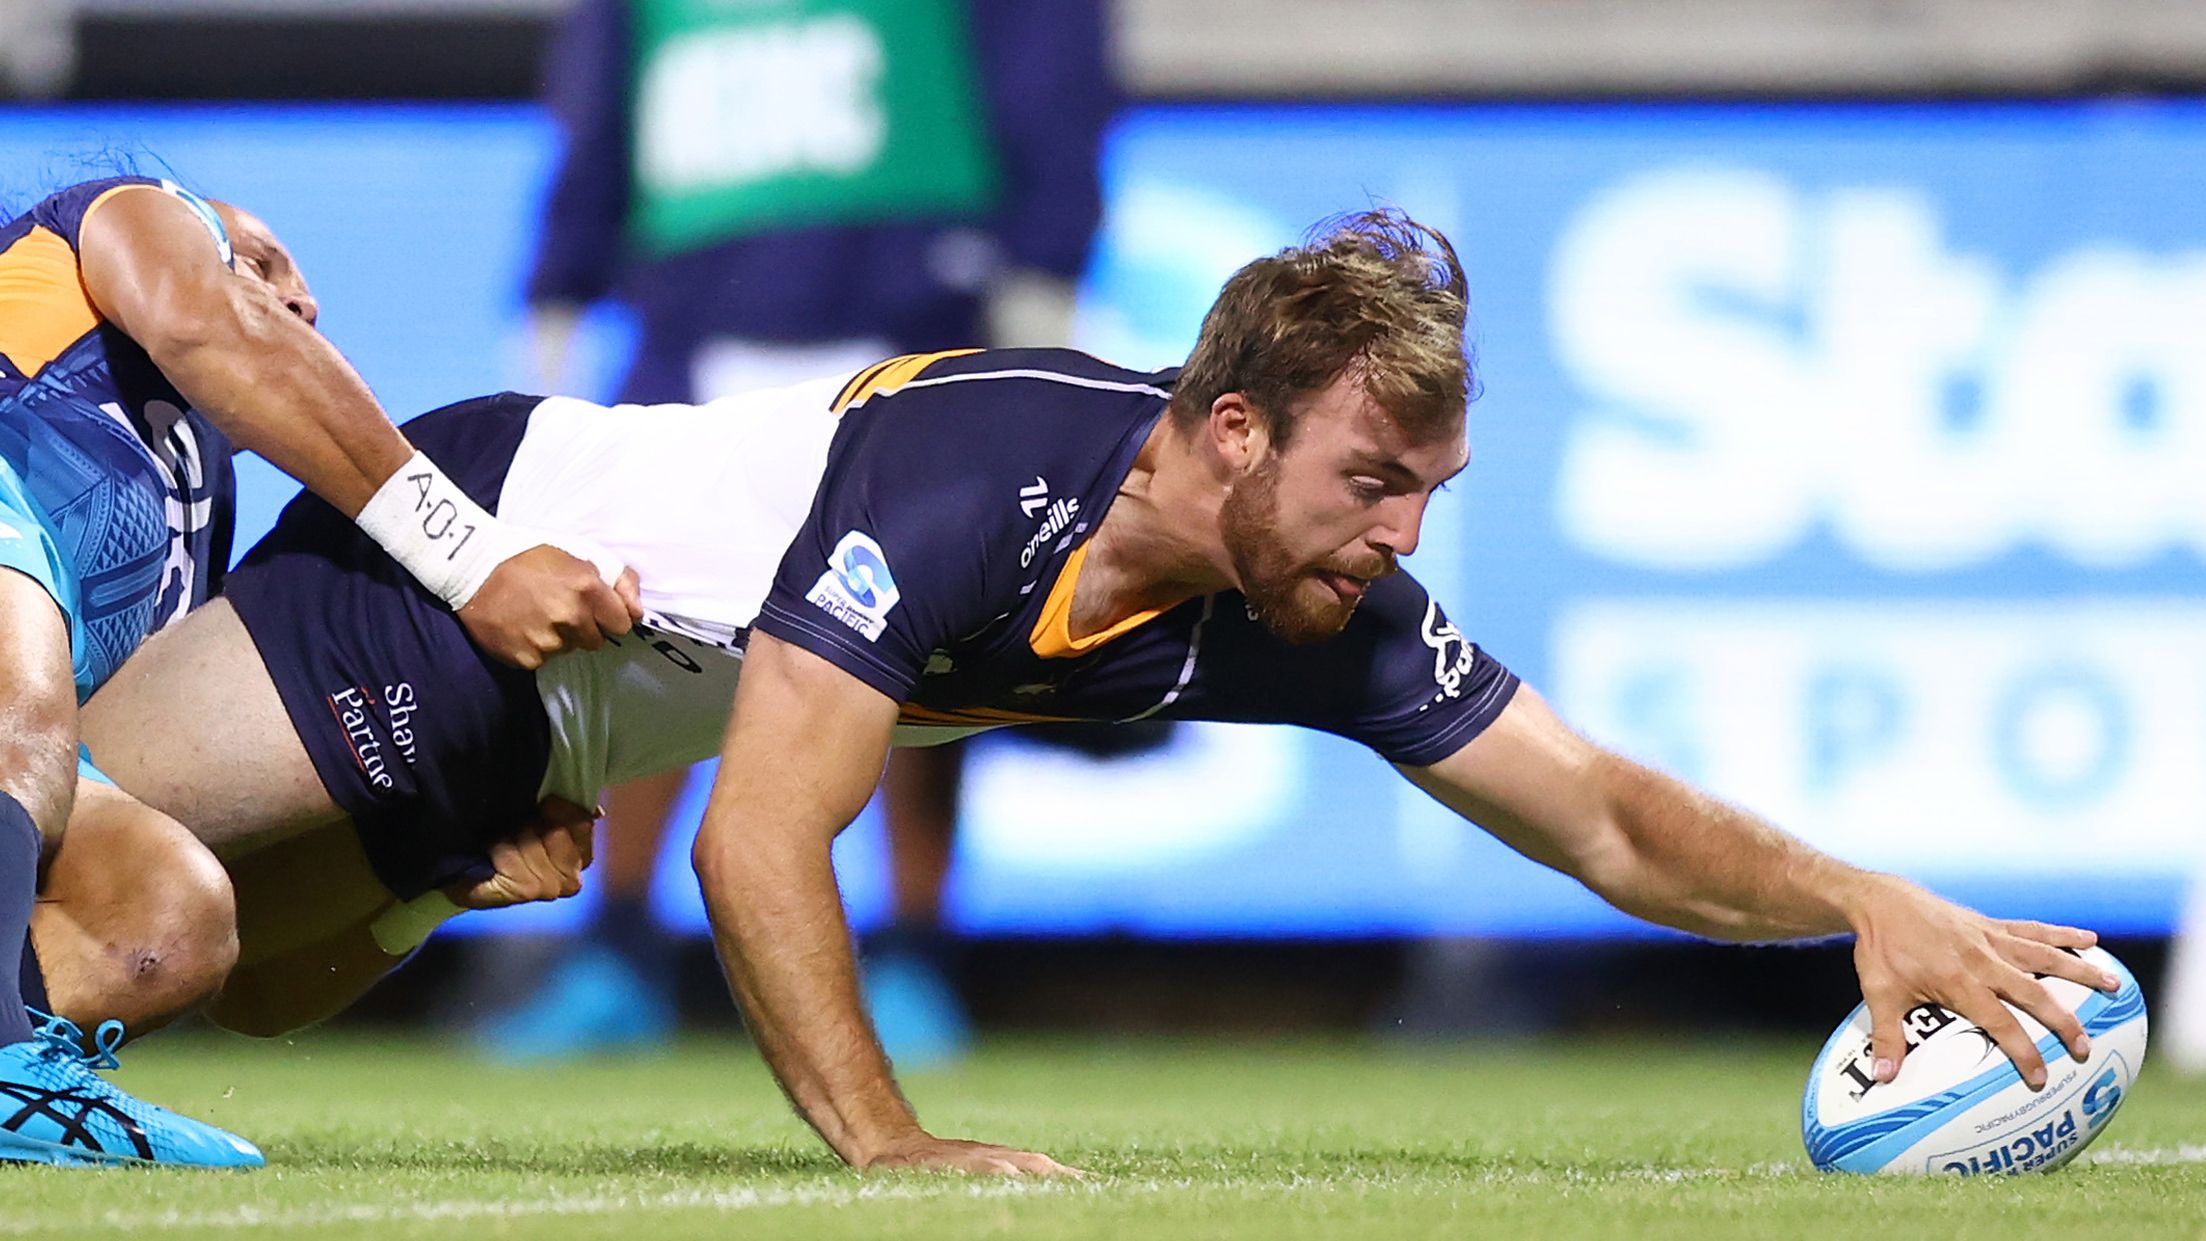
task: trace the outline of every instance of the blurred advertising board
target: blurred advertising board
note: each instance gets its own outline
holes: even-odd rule
[[[2206,105],[2113,103],[1942,106],[1151,107],[1127,115],[1107,149],[1110,212],[1083,298],[1082,342],[1128,365],[1166,365],[1183,355],[1217,284],[1243,260],[1295,240],[1315,219],[1375,202],[1397,204],[1453,236],[1470,275],[1482,399],[1472,408],[1473,467],[1435,503],[1424,549],[1409,563],[1462,625],[1596,738],[1696,781],[1859,863],[1905,872],[1995,911],[2144,932],[2168,927],[2185,881],[2206,866],[2206,197]],[[1354,746],[1302,732],[1196,725],[1156,755],[1105,766],[1003,737],[976,748],[952,905],[962,925],[987,933],[1612,935],[1634,924],[1455,821]],[[548,127],[527,109],[0,110],[0,196],[17,208],[108,152],[258,210],[292,243],[324,304],[324,325],[397,412],[523,383],[516,293],[551,147]],[[843,844],[847,893],[861,921],[878,915],[885,889],[871,816]],[[602,391],[626,338],[618,315],[601,316],[584,392]],[[252,474],[245,523],[264,526],[287,489],[263,470]],[[686,867],[671,853],[663,884],[670,914],[698,925]]]

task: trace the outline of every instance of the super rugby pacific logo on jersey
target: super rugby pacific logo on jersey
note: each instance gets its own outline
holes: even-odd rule
[[[855,529],[842,536],[828,558],[827,568],[805,598],[872,642],[877,640],[885,628],[886,617],[901,598],[882,549],[871,537]]]

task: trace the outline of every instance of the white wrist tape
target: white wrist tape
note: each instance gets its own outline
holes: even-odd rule
[[[433,890],[411,901],[395,904],[371,923],[370,930],[376,942],[385,954],[396,957],[406,955],[421,944],[444,922],[464,910],[441,891]]]
[[[380,487],[356,517],[356,524],[425,586],[456,610],[466,605],[499,563],[543,541],[504,524],[477,504],[424,455],[417,452]]]

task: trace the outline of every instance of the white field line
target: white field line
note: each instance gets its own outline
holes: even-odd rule
[[[2080,1158],[2084,1162],[2099,1165],[2124,1166],[2161,1167],[2206,1164],[2206,1145],[2183,1144],[2172,1148],[2131,1149],[2119,1147],[2088,1152]]]
[[[699,1210],[723,1213],[812,1205],[842,1206],[865,1201],[898,1201],[932,1199],[992,1199],[1081,1191],[1077,1183],[1034,1181],[998,1181],[941,1187],[854,1184],[767,1189],[725,1188],[497,1199],[460,1199],[268,1207],[244,1206],[213,1210],[109,1211],[85,1220],[45,1223],[22,1220],[0,1221],[0,1233],[18,1235],[75,1230],[90,1225],[120,1230],[189,1228],[208,1229],[272,1228],[290,1230],[345,1224],[385,1224],[604,1215],[642,1211]]]
[[[0,1220],[0,1235],[25,1235],[78,1230],[90,1225],[112,1229],[303,1229],[352,1224],[374,1225],[476,1220],[613,1215],[620,1212],[693,1210],[730,1213],[791,1207],[844,1206],[871,1201],[977,1200],[1053,1196],[1120,1198],[1208,1190],[1234,1192],[1288,1192],[1342,1188],[1353,1182],[1322,1177],[1298,1176],[1286,1179],[1128,1179],[1085,1181],[994,1181],[940,1186],[863,1184],[754,1189],[740,1187],[497,1199],[459,1199],[267,1207],[245,1206],[203,1211],[107,1211],[91,1218],[65,1221]],[[1500,1184],[1585,1183],[1625,1180],[1677,1183],[1730,1179],[1772,1179],[1804,1173],[1804,1164],[1777,1161],[1740,1168],[1643,1166],[1623,1169],[1548,1170],[1498,1168],[1466,1179]],[[2206,1164],[2206,1146],[2185,1144],[2169,1148],[2113,1148],[2085,1153],[2078,1162],[2101,1166],[2164,1167]],[[1418,1178],[1387,1177],[1355,1183],[1361,1189]]]

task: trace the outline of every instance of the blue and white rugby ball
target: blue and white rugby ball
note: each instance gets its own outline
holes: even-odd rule
[[[1824,1171],[1969,1175],[2049,1171],[2070,1161],[2102,1131],[2131,1088],[2145,1055],[2147,1028],[2146,1006],[2136,980],[2119,961],[2099,947],[2079,955],[2121,979],[2120,989],[2109,994],[2055,977],[2042,980],[2055,999],[2077,1014],[2092,1044],[2089,1061],[2078,1065],[2045,1026],[2010,1006],[2047,1061],[2048,1085],[2033,1093],[2004,1053],[1976,1024],[1935,1004],[1918,1005],[1905,1019],[1909,1050],[1894,1082],[1875,1084],[1867,1007],[1860,1005],[1829,1039],[1811,1069],[1802,1104],[1803,1139],[1814,1166]]]

